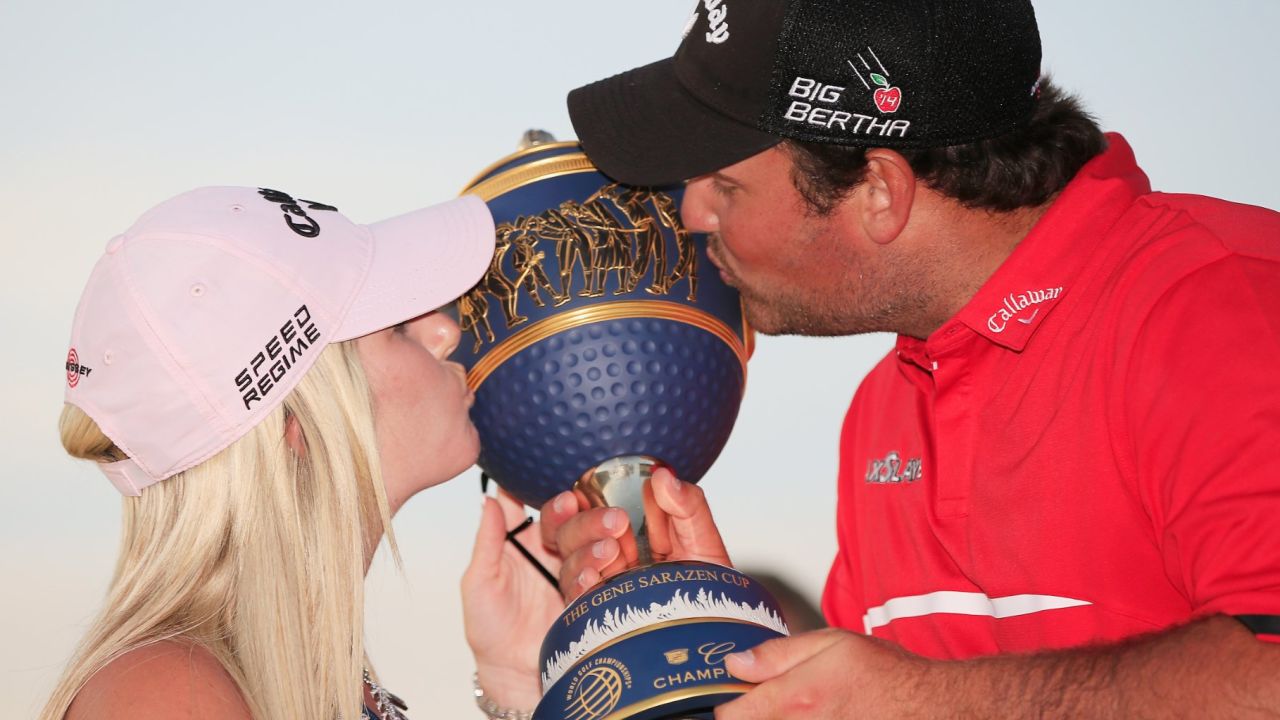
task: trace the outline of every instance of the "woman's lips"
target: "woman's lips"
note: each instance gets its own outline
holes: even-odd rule
[[[467,408],[471,408],[474,403],[475,395],[474,391],[470,388],[467,382],[467,375],[465,370],[460,363],[450,362],[451,368],[458,376],[463,389]]]

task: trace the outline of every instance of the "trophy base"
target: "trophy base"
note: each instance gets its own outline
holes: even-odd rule
[[[534,720],[677,720],[681,718],[712,718],[714,707],[745,693],[753,686],[730,675],[724,665],[724,656],[788,634],[776,602],[760,584],[733,569],[704,562],[668,562],[629,570],[594,587],[566,609],[546,637],[541,655],[544,665],[543,698],[533,714]]]

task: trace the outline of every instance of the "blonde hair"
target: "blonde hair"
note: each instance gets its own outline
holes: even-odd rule
[[[124,500],[123,543],[104,609],[93,623],[42,712],[40,720],[60,720],[83,685],[112,660],[132,650],[164,639],[181,638],[206,648],[232,676],[255,718],[360,718],[362,710],[364,575],[366,559],[384,532],[398,561],[378,459],[369,389],[352,341],[328,346],[297,386],[264,421],[215,457]],[[124,457],[83,411],[67,404],[59,421],[63,445],[72,456],[103,462]],[[289,417],[298,422],[306,451],[298,456],[284,438]]]

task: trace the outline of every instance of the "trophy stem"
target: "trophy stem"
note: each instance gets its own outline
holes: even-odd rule
[[[575,484],[575,488],[584,494],[592,507],[610,506],[625,510],[629,516],[631,531],[636,543],[639,565],[652,564],[653,560],[647,527],[644,505],[644,484],[660,464],[655,458],[641,455],[627,455],[610,459],[587,471]]]

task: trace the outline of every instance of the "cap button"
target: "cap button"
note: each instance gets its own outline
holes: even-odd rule
[[[117,252],[123,244],[124,240],[124,235],[117,235],[109,241],[106,247],[106,253],[113,254]]]

